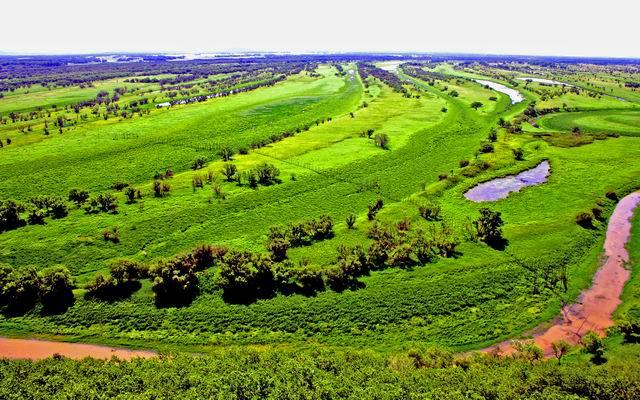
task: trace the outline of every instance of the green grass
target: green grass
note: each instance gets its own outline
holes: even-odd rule
[[[500,116],[507,118],[522,112],[527,102],[511,105],[507,97],[470,82],[445,84],[460,93],[456,98],[440,90],[444,83],[431,87],[413,78],[421,98],[407,98],[374,81],[365,92],[359,80],[335,77],[333,68],[321,67],[322,79],[297,76],[271,87],[200,104],[180,106],[130,120],[88,123],[37,143],[2,149],[0,168],[2,197],[22,199],[41,193],[65,195],[72,186],[103,192],[115,181],[128,181],[141,188],[145,197],[136,204],[126,205],[121,197],[118,215],[87,215],[75,209],[67,218],[0,234],[0,260],[17,266],[66,264],[81,285],[115,258],[128,257],[147,263],[179,253],[202,243],[221,243],[237,248],[263,252],[267,228],[329,213],[336,223],[335,238],[290,251],[290,258],[296,263],[306,258],[314,266],[332,265],[338,245],[368,245],[367,204],[381,196],[386,203],[378,219],[389,222],[409,217],[414,229],[430,225],[418,216],[417,203],[428,200],[441,206],[445,220],[461,236],[463,224],[485,206],[503,213],[508,251],[496,251],[480,243],[463,242],[458,257],[408,269],[386,269],[362,278],[363,289],[341,293],[326,290],[313,297],[280,295],[248,305],[227,304],[214,286],[215,268],[201,273],[202,293],[189,307],[156,309],[149,281],[129,299],[111,304],[85,300],[79,288],[75,305],[63,315],[41,316],[37,311],[20,318],[0,318],[0,334],[63,336],[68,339],[208,352],[219,345],[337,346],[395,351],[422,343],[442,345],[459,350],[473,349],[516,335],[552,318],[560,310],[560,299],[548,292],[536,293],[513,257],[522,260],[554,260],[563,255],[568,262],[569,290],[562,298],[571,302],[591,281],[601,249],[605,226],[599,222],[593,231],[576,226],[575,216],[601,202],[609,214],[615,205],[603,197],[610,188],[622,194],[637,188],[640,174],[640,147],[634,135],[606,139],[578,147],[554,147],[528,133],[512,134],[500,130],[494,153],[478,155],[477,151]],[[210,170],[218,174],[222,164],[214,154],[219,145],[237,146],[309,123],[311,129],[233,159],[243,172],[262,162],[271,162],[281,170],[282,183],[254,190],[223,182],[226,200],[215,201],[210,185],[193,191],[191,177]],[[464,199],[463,193],[477,183],[530,168],[547,158],[553,171],[547,183],[528,188],[495,203],[477,204]],[[153,172],[170,167],[176,171],[169,196],[159,200],[150,195]],[[458,161],[479,159],[489,162],[489,170],[470,177],[462,176]],[[390,150],[382,150],[360,133],[369,129],[390,136]],[[117,226],[122,234],[119,245],[103,241],[101,231]],[[203,171],[189,171],[189,163],[199,155],[210,160]],[[613,110],[589,112],[600,117],[592,124],[606,124]],[[359,216],[354,230],[347,229],[343,221],[350,212]],[[512,148],[524,148],[525,161],[514,161]],[[486,104],[477,112],[468,106],[475,100]],[[444,68],[440,70],[476,77],[473,73]],[[332,121],[316,126],[314,120],[332,116]],[[572,128],[569,123],[553,129],[565,132]],[[539,99],[533,91],[523,93],[530,100]],[[441,173],[456,177],[439,181]],[[561,112],[556,118],[578,115]],[[622,116],[632,111],[614,111]],[[498,102],[487,101],[492,94]]]
[[[592,133],[614,133],[629,136],[640,136],[640,111],[613,111],[606,110],[602,111],[577,112],[553,114],[543,118],[539,121],[539,125],[543,128],[568,131],[575,127],[579,127],[582,131]]]

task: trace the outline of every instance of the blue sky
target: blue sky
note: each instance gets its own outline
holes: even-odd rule
[[[72,0],[43,1],[21,0],[5,2],[2,6],[2,21],[0,25],[0,52],[31,53],[81,53],[104,52],[210,52],[238,49],[302,52],[311,51],[395,51],[592,56],[640,57],[638,17],[640,13],[640,2],[629,0],[609,0],[605,2],[565,0],[507,1],[456,1],[452,0],[426,1],[350,1],[346,0],[298,1],[286,0],[272,1],[138,0],[95,2]]]

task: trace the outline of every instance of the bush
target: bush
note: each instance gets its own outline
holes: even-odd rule
[[[192,170],[197,170],[202,168],[205,166],[206,162],[207,161],[205,157],[200,157],[198,158],[197,158],[192,162],[191,167]]]
[[[511,150],[514,156],[515,160],[520,161],[524,160],[524,153],[523,149],[519,148],[515,148]]]
[[[222,173],[226,178],[229,182],[233,181],[235,176],[237,172],[237,167],[235,164],[229,163],[225,163],[223,166]]]
[[[184,306],[191,303],[198,293],[198,278],[194,271],[189,264],[177,259],[166,262],[162,262],[155,266],[150,272],[153,279],[152,289],[155,294],[155,301],[157,306]]]
[[[482,103],[478,101],[475,101],[471,103],[470,107],[476,110],[484,105]]]
[[[164,197],[170,190],[170,186],[164,182],[163,181],[155,180],[153,184],[153,189],[155,198],[156,197]]]
[[[82,191],[78,189],[72,189],[69,193],[68,198],[69,200],[74,202],[79,207],[85,203],[89,198],[89,193],[86,191]]]
[[[257,182],[262,185],[268,186],[276,183],[280,183],[279,177],[280,173],[279,169],[272,164],[263,163],[254,170],[255,174],[257,178]]]
[[[128,187],[125,191],[125,195],[127,199],[127,202],[131,204],[135,203],[136,199],[141,199],[142,197],[140,190],[137,189],[132,187]]]
[[[376,134],[374,139],[375,141],[376,146],[377,146],[383,149],[387,150],[389,149],[389,145],[390,139],[388,135],[384,133],[379,133],[377,134]]]
[[[96,197],[96,201],[99,207],[102,212],[109,212],[115,214],[117,213],[117,208],[118,206],[116,197],[111,193],[107,193],[105,194],[100,194]]]
[[[576,217],[576,223],[582,227],[586,229],[594,228],[593,227],[593,215],[590,213],[584,212],[580,212]]]
[[[25,225],[25,221],[22,219],[20,214],[25,211],[25,207],[22,205],[11,200],[4,201],[0,200],[0,233],[6,231],[18,228]]]
[[[249,303],[260,297],[267,297],[273,295],[276,288],[273,262],[268,258],[258,254],[231,250],[221,259],[219,273],[215,283],[224,291],[224,296],[227,301],[243,303]]]
[[[494,147],[492,143],[483,143],[480,148],[479,151],[481,153],[490,153],[494,152]]]
[[[348,214],[345,221],[346,222],[348,229],[353,229],[354,226],[356,221],[356,215],[352,214]]]
[[[378,212],[382,209],[383,205],[384,204],[382,199],[377,199],[375,203],[370,203],[368,206],[368,211],[367,216],[370,221],[374,220]]]
[[[109,241],[116,244],[120,242],[120,238],[119,231],[117,227],[113,227],[111,230],[107,229],[103,230],[102,232],[102,236],[105,241]]]
[[[467,160],[460,160],[459,163],[459,167],[462,168],[463,168],[469,165],[471,163]]]
[[[234,154],[234,150],[230,147],[226,146],[228,147],[224,147],[218,151],[218,154],[223,161],[227,162],[232,160]]]
[[[589,331],[581,340],[585,351],[591,355],[591,361],[595,364],[599,365],[604,363],[607,361],[604,355],[604,343],[599,335],[593,331]]]
[[[419,206],[419,213],[421,217],[428,221],[437,221],[442,219],[441,214],[441,208],[438,206],[429,204]]]

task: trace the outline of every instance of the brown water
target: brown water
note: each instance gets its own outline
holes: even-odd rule
[[[630,238],[631,220],[634,210],[640,203],[640,190],[623,198],[616,207],[609,221],[604,247],[605,260],[594,276],[592,286],[583,292],[576,303],[563,307],[561,314],[550,328],[542,329],[536,329],[539,333],[534,334],[533,342],[542,348],[546,358],[553,355],[551,344],[560,340],[565,340],[573,345],[579,344],[582,337],[589,331],[594,331],[604,337],[606,329],[614,325],[612,315],[621,302],[620,297],[630,273],[624,266],[630,260],[625,246]],[[510,340],[483,350],[485,352],[497,351],[501,354],[508,355],[515,351]]]
[[[150,358],[158,355],[154,352],[133,350],[96,345],[77,343],[71,343],[30,339],[22,339],[0,338],[0,358],[17,359],[28,359],[37,360],[47,358],[57,354],[74,359],[82,359],[88,357],[99,359],[109,359],[114,356],[120,359],[129,360],[135,358]]]

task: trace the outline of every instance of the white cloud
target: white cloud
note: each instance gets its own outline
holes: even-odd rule
[[[604,2],[545,0],[522,2],[501,0],[489,1],[411,1],[399,0],[382,2],[337,0],[307,1],[280,0],[268,1],[229,0],[225,1],[181,0],[168,1],[130,0],[114,0],[99,2],[72,0],[45,1],[22,0],[5,2],[2,6],[2,21],[0,25],[0,51],[31,53],[74,53],[123,51],[176,52],[218,51],[232,49],[287,51],[403,51],[604,56],[640,56],[639,38],[636,19],[640,9],[640,4],[630,0],[611,0]]]

